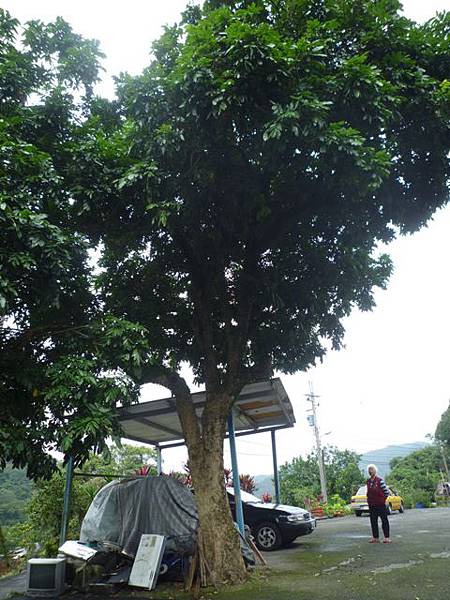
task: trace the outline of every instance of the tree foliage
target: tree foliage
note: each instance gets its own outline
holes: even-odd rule
[[[154,47],[154,60],[140,77],[123,76],[118,83],[119,104],[126,123],[114,136],[109,112],[102,132],[96,114],[73,164],[81,176],[73,200],[84,209],[84,226],[93,238],[105,242],[100,283],[107,308],[148,326],[151,338],[163,351],[163,366],[175,366],[188,360],[202,382],[211,371],[216,382],[238,384],[273,367],[289,373],[307,367],[323,354],[325,338],[339,348],[343,333],[340,321],[355,305],[367,310],[373,306],[372,287],[385,285],[391,267],[387,257],[373,255],[378,242],[392,240],[397,231],[416,231],[447,198],[447,112],[450,89],[445,80],[448,20],[444,15],[420,27],[397,15],[398,2],[239,2],[207,4],[202,15],[168,29]],[[236,378],[227,372],[233,366]]]
[[[281,497],[283,502],[294,505],[304,505],[306,499],[316,499],[321,493],[321,486],[317,456],[313,451],[306,458],[298,457],[280,467],[280,477]],[[360,455],[348,450],[340,450],[334,447],[326,447],[323,451],[324,462],[327,485],[327,491],[330,496],[337,495],[341,498],[348,501],[355,490],[365,478],[358,466]]]
[[[0,523],[3,525],[8,525],[23,519],[25,506],[31,496],[33,488],[33,483],[27,478],[24,470],[13,469],[9,464],[4,471],[0,473]]]
[[[447,445],[450,449],[450,403],[449,406],[444,412],[441,417],[436,429],[435,436],[436,440]]]
[[[427,506],[435,499],[435,495],[437,483],[443,479],[444,473],[443,457],[439,448],[435,444],[412,453],[405,457],[397,459],[393,459],[390,464],[391,468],[388,478],[388,484],[398,490],[404,498],[407,506],[414,507],[416,502],[420,502]],[[447,452],[447,462],[450,457]]]
[[[5,11],[0,9],[0,373],[0,469],[10,460],[14,467],[26,467],[30,476],[49,476],[56,463],[48,451],[58,449],[75,454],[76,464],[86,459],[91,447],[103,448],[105,436],[119,433],[115,405],[137,399],[138,387],[125,373],[123,366],[138,370],[141,350],[147,349],[143,327],[100,313],[89,269],[88,241],[75,225],[74,218],[76,214],[64,166],[72,160],[71,151],[78,129],[93,105],[92,88],[98,77],[100,53],[97,42],[82,39],[61,18],[51,25],[32,20],[23,27]]]

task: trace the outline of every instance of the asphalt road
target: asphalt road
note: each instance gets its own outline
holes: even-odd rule
[[[264,554],[270,565],[270,570],[257,569],[248,583],[240,587],[224,588],[218,594],[205,591],[204,598],[219,600],[314,600],[450,600],[450,507],[406,511],[403,515],[393,514],[390,518],[392,544],[369,544],[370,534],[369,518],[352,516],[321,521],[313,534],[300,538],[288,547],[278,551]],[[152,598],[189,598],[179,590],[170,586],[167,590],[159,588],[152,594],[141,592],[137,595],[126,589],[116,596],[116,600],[148,600]],[[18,579],[0,579],[0,599],[14,590],[20,594],[24,588],[23,576]],[[95,596],[71,595],[71,600],[103,600],[106,594]]]
[[[16,576],[10,577],[5,577],[0,579],[0,600],[2,600],[8,597],[13,594],[19,594],[24,593],[26,585],[26,574],[25,572]]]
[[[313,534],[296,540],[290,547],[266,555],[273,572],[266,583],[261,598],[304,598],[310,600],[332,600],[336,599],[357,600],[450,600],[450,508],[408,510],[403,514],[393,514],[390,518],[392,544],[368,544],[371,534],[369,518],[365,516],[358,518],[354,516],[319,521],[317,529]],[[267,588],[267,584],[271,587],[274,582],[278,593],[271,595]]]

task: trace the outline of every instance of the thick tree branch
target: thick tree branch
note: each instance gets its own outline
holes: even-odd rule
[[[195,448],[200,443],[201,433],[199,424],[192,400],[191,393],[185,379],[175,371],[162,366],[157,366],[149,365],[143,367],[139,383],[142,385],[148,383],[152,383],[160,385],[170,390],[175,397],[177,409],[185,437],[187,443]]]

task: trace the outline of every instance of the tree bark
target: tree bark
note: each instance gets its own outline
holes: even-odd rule
[[[211,583],[219,585],[223,583],[239,583],[246,579],[246,569],[240,550],[239,536],[234,525],[225,489],[223,454],[223,444],[226,432],[228,415],[232,405],[232,396],[207,382],[206,389],[206,403],[200,420],[196,415],[190,391],[184,379],[170,369],[152,366],[144,366],[140,383],[157,383],[169,389],[175,397],[178,412],[188,452],[204,547],[211,576]]]
[[[207,393],[206,405],[201,420],[201,434],[197,437],[190,429],[190,422],[186,423],[187,427],[185,433],[192,477],[206,557],[211,573],[211,583],[239,583],[246,579],[246,571],[240,550],[239,537],[233,522],[225,488],[223,454],[223,441],[225,436],[227,418],[232,399],[226,393]],[[183,416],[179,414],[184,429]]]

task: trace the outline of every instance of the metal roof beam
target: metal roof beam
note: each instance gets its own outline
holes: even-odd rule
[[[178,430],[173,429],[161,424],[157,423],[146,418],[138,417],[134,419],[135,421],[154,428],[163,432],[183,438],[183,433]]]
[[[178,415],[176,409],[172,411],[167,408],[163,408],[159,409],[149,409],[133,413],[128,411],[119,412],[119,421],[133,420],[137,420],[138,417],[149,417],[165,415]],[[200,402],[194,402],[194,409],[203,408],[205,405],[205,401]],[[141,405],[133,405],[136,406],[143,406]]]
[[[293,426],[289,424],[290,425],[272,426],[261,427],[255,430],[238,431],[235,434],[236,437],[251,435],[280,430],[281,429],[291,428]],[[167,443],[168,444],[162,443],[160,445],[161,449],[185,446],[185,441],[179,441],[181,442]],[[227,434],[224,439],[228,439],[229,435]],[[134,439],[133,437],[129,439]]]

